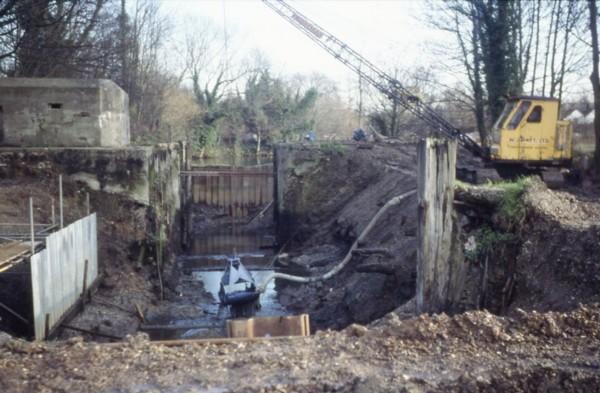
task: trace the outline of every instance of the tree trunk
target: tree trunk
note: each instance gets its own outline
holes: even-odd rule
[[[562,10],[562,5],[561,0],[558,0],[556,4],[555,27],[553,33],[553,38],[551,55],[550,68],[550,89],[549,96],[554,97],[556,92],[557,82],[557,77],[555,67],[555,62],[557,50],[557,41],[559,33],[560,25]]]
[[[553,28],[554,24],[554,20],[555,8],[557,3],[554,1],[551,12],[550,24],[547,37],[546,44],[546,49],[544,59],[544,63],[542,83],[542,88],[541,95],[544,96],[545,94],[546,82],[547,74],[548,76],[547,69],[549,60],[550,52],[550,46],[552,35]]]
[[[481,53],[478,44],[480,40],[479,30],[480,32],[479,20],[473,7],[472,12],[472,21],[473,25],[472,32],[473,68],[472,85],[474,95],[475,107],[475,113],[476,123],[482,146],[487,147],[488,145],[488,130],[485,121],[485,110],[484,93],[481,76],[482,72],[481,63]]]
[[[595,142],[595,150],[594,161],[596,173],[600,173],[600,86],[599,63],[599,48],[597,26],[597,18],[598,14],[596,0],[589,0],[588,4],[589,8],[590,22],[590,28],[592,43],[592,49],[593,69],[590,77],[594,95],[594,110],[595,116],[594,120]]]
[[[564,78],[566,70],[566,64],[568,52],[569,37],[570,37],[572,26],[572,21],[573,7],[576,5],[572,2],[569,2],[568,5],[567,13],[564,30],[564,42],[561,63],[560,69],[558,77],[558,96],[559,102],[562,102],[563,88]]]
[[[535,48],[534,52],[533,71],[531,91],[531,95],[534,95],[535,93],[536,74],[538,58],[539,48],[540,26],[540,18],[541,4],[541,0],[538,0],[537,4],[537,8],[535,14],[535,25],[536,23],[535,31],[536,29],[535,38]]]
[[[261,134],[263,134],[259,131],[258,133],[257,131],[257,139],[256,144],[257,142],[256,149],[256,155],[257,159],[259,158],[261,151]]]

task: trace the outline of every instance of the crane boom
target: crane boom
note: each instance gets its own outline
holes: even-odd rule
[[[430,126],[437,132],[449,138],[455,139],[470,152],[478,157],[487,158],[486,150],[465,133],[455,127],[419,98],[406,89],[398,80],[390,76],[343,42],[294,8],[282,0],[261,0],[268,6],[299,30],[341,62],[351,69],[381,92]]]

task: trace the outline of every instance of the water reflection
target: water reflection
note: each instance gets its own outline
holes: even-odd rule
[[[218,293],[220,288],[220,280],[227,263],[227,258],[235,253],[242,261],[254,278],[257,284],[261,284],[272,271],[271,264],[274,254],[273,244],[274,240],[273,236],[249,231],[234,231],[229,228],[202,236],[198,236],[194,241],[191,249],[187,254],[179,256],[177,260],[178,266],[182,273],[180,285],[188,285],[192,282],[202,282],[204,291],[210,294],[211,300],[206,299],[199,305],[203,311],[202,315],[192,318],[172,320],[169,324],[173,327],[181,327],[181,329],[166,329],[149,332],[152,339],[197,338],[221,337],[225,335],[225,322],[229,317],[228,309],[220,305]],[[284,307],[279,303],[274,281],[271,281],[260,298],[261,308],[257,311],[256,316],[275,316],[288,314]]]

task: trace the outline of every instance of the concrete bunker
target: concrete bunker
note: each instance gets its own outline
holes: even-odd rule
[[[88,80],[49,78],[1,78],[0,83],[0,146],[45,147],[115,147],[128,145],[130,141],[129,122],[129,102],[127,94],[111,80],[96,79]]]

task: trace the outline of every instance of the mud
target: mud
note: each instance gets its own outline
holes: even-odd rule
[[[231,224],[231,220],[223,219],[218,211],[210,215],[211,209],[206,207],[200,216],[195,216],[197,227],[203,227],[202,231],[190,237],[195,240],[186,252],[178,256],[167,278],[172,295],[149,312],[147,316],[147,325],[161,325],[166,327],[162,329],[142,329],[149,333],[151,339],[162,339],[222,337],[226,336],[226,320],[231,318],[230,310],[220,304],[219,296],[220,282],[229,256],[237,255],[258,284],[263,282],[273,270],[272,266],[274,237],[272,233],[272,226],[267,223],[256,223],[256,227],[250,227],[241,223]],[[256,316],[284,316],[289,313],[280,303],[275,288],[275,283],[271,282],[261,296]],[[207,221],[206,215],[212,218]]]
[[[70,324],[89,330],[120,337],[136,331],[140,321],[136,314],[136,305],[143,310],[149,309],[157,300],[156,269],[151,260],[142,254],[149,230],[146,207],[125,198],[100,192],[90,191],[90,199],[92,208],[98,215],[99,273],[103,276],[97,292],[86,307],[85,313],[80,313]],[[28,199],[31,195],[34,200],[34,216],[36,222],[51,222],[51,197],[58,195],[58,185],[55,177],[48,172],[52,169],[48,167],[46,175],[25,176],[14,179],[0,179],[0,222],[28,222]],[[85,190],[72,183],[64,183],[64,211],[66,224],[86,215],[86,197]],[[68,330],[60,330],[59,335],[65,339],[82,333]],[[107,340],[102,338],[88,335],[88,339]]]
[[[390,199],[416,187],[416,153],[415,144],[344,145],[340,148],[314,152],[302,150],[290,159],[293,163],[287,173],[287,191],[283,196],[287,211],[300,211],[295,228],[289,228],[291,240],[283,246],[288,258],[275,264],[282,272],[309,275],[317,275],[326,272],[340,260],[379,208]],[[276,281],[281,302],[294,312],[306,312],[310,314],[313,329],[342,328],[353,322],[367,323],[384,315],[414,296],[416,268],[416,197],[413,196],[384,215],[361,247],[380,250],[373,254],[356,254],[348,267],[330,280],[308,285]]]

